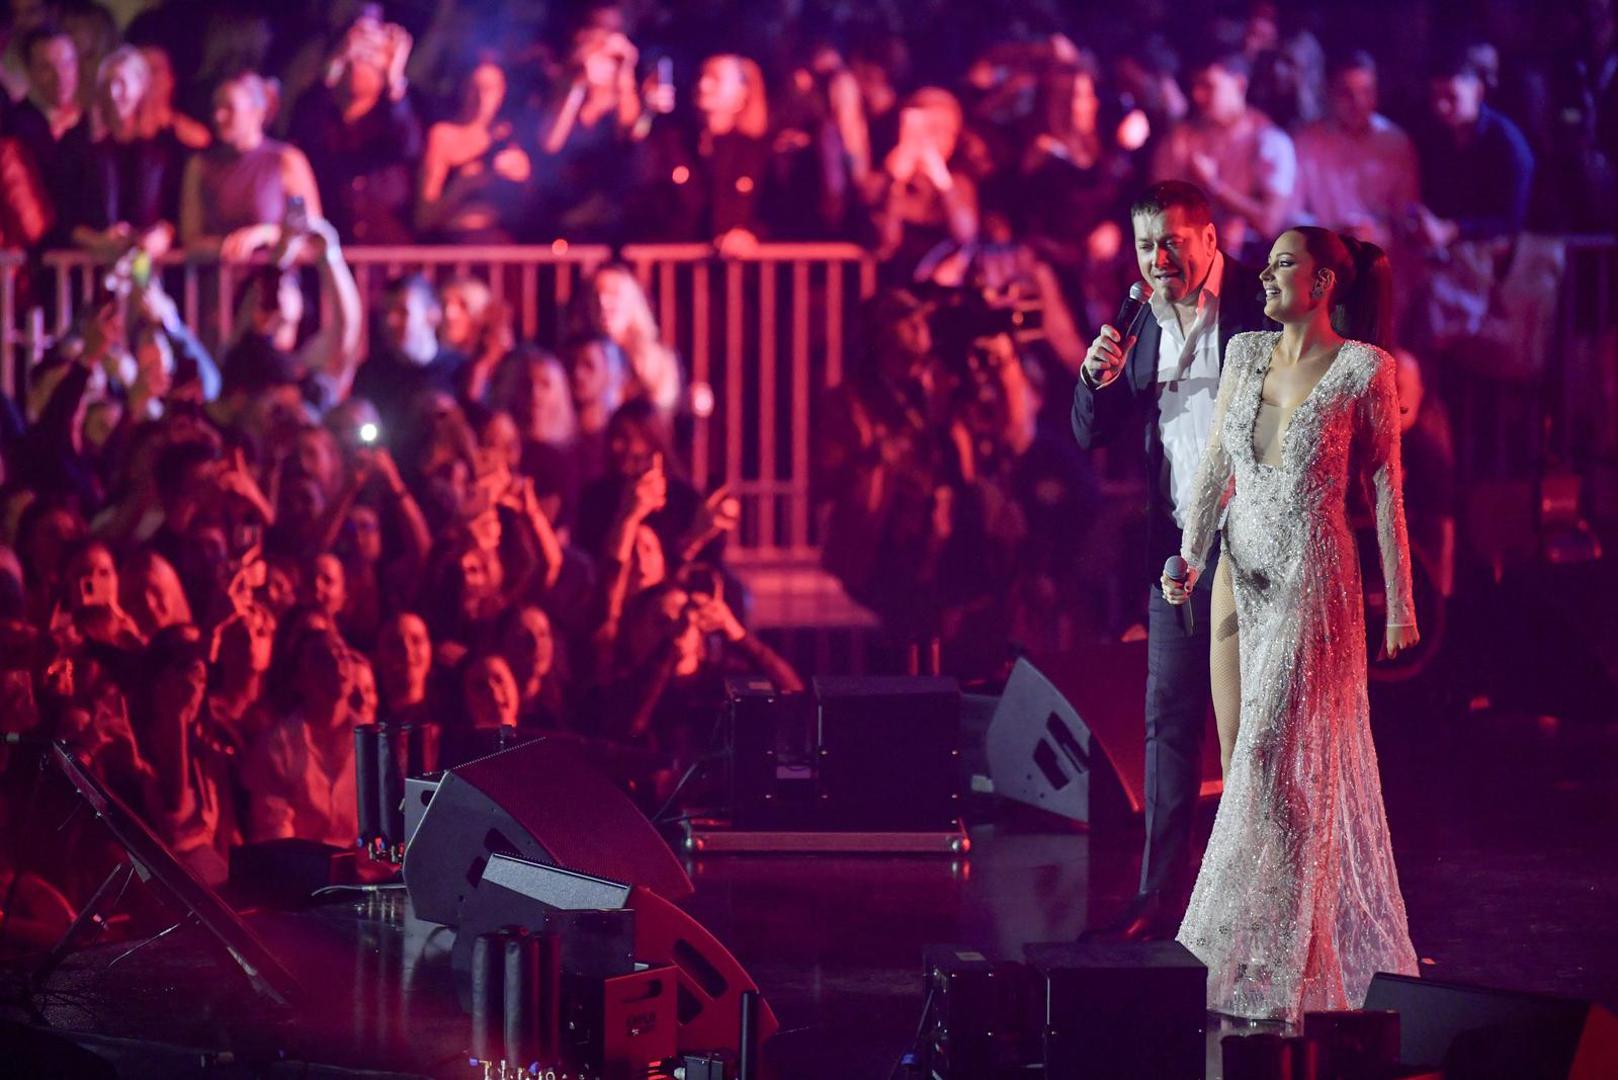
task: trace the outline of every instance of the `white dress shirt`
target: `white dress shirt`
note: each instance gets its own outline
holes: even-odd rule
[[[1163,473],[1159,478],[1160,490],[1170,499],[1176,523],[1183,528],[1195,475],[1210,439],[1221,368],[1218,330],[1219,300],[1224,267],[1223,254],[1217,251],[1197,300],[1196,315],[1188,330],[1183,332],[1172,304],[1160,289],[1152,295],[1149,306],[1161,329],[1155,389],[1159,406],[1158,429],[1164,450]]]

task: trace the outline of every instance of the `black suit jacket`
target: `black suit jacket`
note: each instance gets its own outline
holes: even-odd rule
[[[1112,383],[1093,391],[1081,377],[1076,388],[1071,418],[1076,440],[1085,450],[1105,445],[1136,425],[1143,425],[1147,460],[1147,535],[1145,568],[1151,581],[1156,581],[1166,558],[1179,552],[1180,530],[1174,521],[1172,505],[1161,487],[1164,451],[1159,431],[1156,374],[1162,329],[1149,314],[1123,371]],[[1221,368],[1230,339],[1237,333],[1274,328],[1274,324],[1263,315],[1263,295],[1257,272],[1225,255],[1217,329]]]

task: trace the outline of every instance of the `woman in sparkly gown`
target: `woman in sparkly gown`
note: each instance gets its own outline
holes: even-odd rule
[[[1267,313],[1283,331],[1237,335],[1228,345],[1210,445],[1202,462],[1181,548],[1193,574],[1185,586],[1163,579],[1168,601],[1182,604],[1224,515],[1224,547],[1239,644],[1239,710],[1221,804],[1179,938],[1209,968],[1209,1008],[1235,1016],[1296,1021],[1307,1010],[1359,1008],[1374,972],[1417,973],[1394,862],[1369,724],[1363,593],[1347,502],[1351,487],[1369,481],[1389,606],[1385,650],[1390,656],[1417,642],[1401,487],[1395,361],[1377,345],[1389,305],[1386,260],[1379,249],[1317,227],[1290,229],[1275,241],[1263,275]],[[1235,660],[1215,638],[1215,666]]]

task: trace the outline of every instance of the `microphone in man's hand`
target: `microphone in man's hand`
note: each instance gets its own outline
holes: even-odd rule
[[[1120,350],[1127,361],[1128,355],[1139,335],[1149,309],[1149,301],[1153,290],[1142,280],[1132,284],[1112,324],[1120,333]]]
[[[1178,554],[1168,557],[1164,565],[1163,576],[1184,589],[1190,575],[1189,566],[1185,559]],[[1184,604],[1179,605],[1180,618],[1185,634],[1189,636],[1195,633],[1194,615],[1189,598]]]

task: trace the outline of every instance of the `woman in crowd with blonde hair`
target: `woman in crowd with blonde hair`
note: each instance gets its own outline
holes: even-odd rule
[[[116,258],[134,246],[158,255],[168,249],[174,237],[185,151],[172,129],[163,127],[156,107],[151,66],[140,50],[123,45],[106,55],[97,71],[91,111],[76,133],[75,167],[71,171],[76,188],[61,195],[66,227],[74,244],[108,258]]]
[[[583,295],[583,329],[603,334],[620,347],[629,363],[629,385],[626,398],[646,397],[665,418],[678,409],[684,387],[678,358],[673,349],[664,343],[646,295],[632,271],[622,264],[610,264],[596,271]]]

